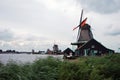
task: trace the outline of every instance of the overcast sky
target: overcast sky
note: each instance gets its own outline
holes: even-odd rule
[[[45,50],[49,48],[52,49],[52,47],[54,43],[59,45],[59,48],[63,50],[68,47],[73,48],[70,44],[72,42],[76,42],[77,30],[73,31],[71,30],[79,24],[79,21],[81,10],[84,9],[84,13],[83,18],[88,17],[87,22],[87,23],[91,25],[94,38],[106,47],[112,49],[118,52],[118,48],[120,48],[120,40],[119,42],[120,36],[120,27],[119,23],[120,19],[120,0],[0,0],[0,49],[6,50],[9,49],[14,49],[20,51],[30,51],[33,49],[37,51],[40,50]]]

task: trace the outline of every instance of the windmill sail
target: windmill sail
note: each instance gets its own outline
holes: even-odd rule
[[[83,27],[86,23],[87,18],[86,18],[81,22],[80,27]]]
[[[80,23],[78,24],[81,24],[82,20],[83,12],[83,8],[81,12]],[[77,41],[78,41],[80,33],[80,26],[78,30]]]
[[[81,24],[76,27],[72,29],[74,30],[77,29],[79,27],[83,27],[86,23],[87,18],[86,18],[80,23]]]

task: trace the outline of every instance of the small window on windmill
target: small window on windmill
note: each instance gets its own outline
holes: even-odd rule
[[[92,45],[91,48],[95,48],[95,45]]]

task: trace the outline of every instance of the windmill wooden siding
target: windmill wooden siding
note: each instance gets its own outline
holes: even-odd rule
[[[89,24],[85,24],[82,28],[81,26],[80,35],[78,35],[79,37],[78,42],[83,41],[88,41],[93,38],[93,35],[91,30],[91,26]]]
[[[111,54],[114,53],[114,50],[111,50],[105,47],[100,43],[94,39],[89,40],[87,43],[86,43],[81,46],[75,50],[75,56],[99,56],[107,54]]]

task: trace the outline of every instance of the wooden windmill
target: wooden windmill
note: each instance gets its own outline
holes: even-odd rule
[[[74,30],[78,28],[78,30],[77,41],[73,43],[70,44],[72,45],[76,45],[77,47],[75,51],[74,56],[78,57],[79,56],[94,56],[98,55],[98,56],[107,54],[111,54],[114,53],[114,50],[109,49],[104,46],[96,40],[93,38],[93,35],[91,30],[91,26],[90,25],[86,23],[87,18],[86,18],[82,20],[83,12],[83,11],[82,9],[80,20],[80,24],[76,27],[72,30]]]
[[[86,24],[86,22],[87,18],[86,17],[83,21],[82,19],[83,13],[83,9],[81,13],[80,21],[79,25],[72,30],[74,30],[78,28],[78,30],[77,41],[75,43],[71,43],[71,45],[77,45],[78,48],[90,40],[93,39],[93,36],[90,28],[92,27],[88,24]]]

